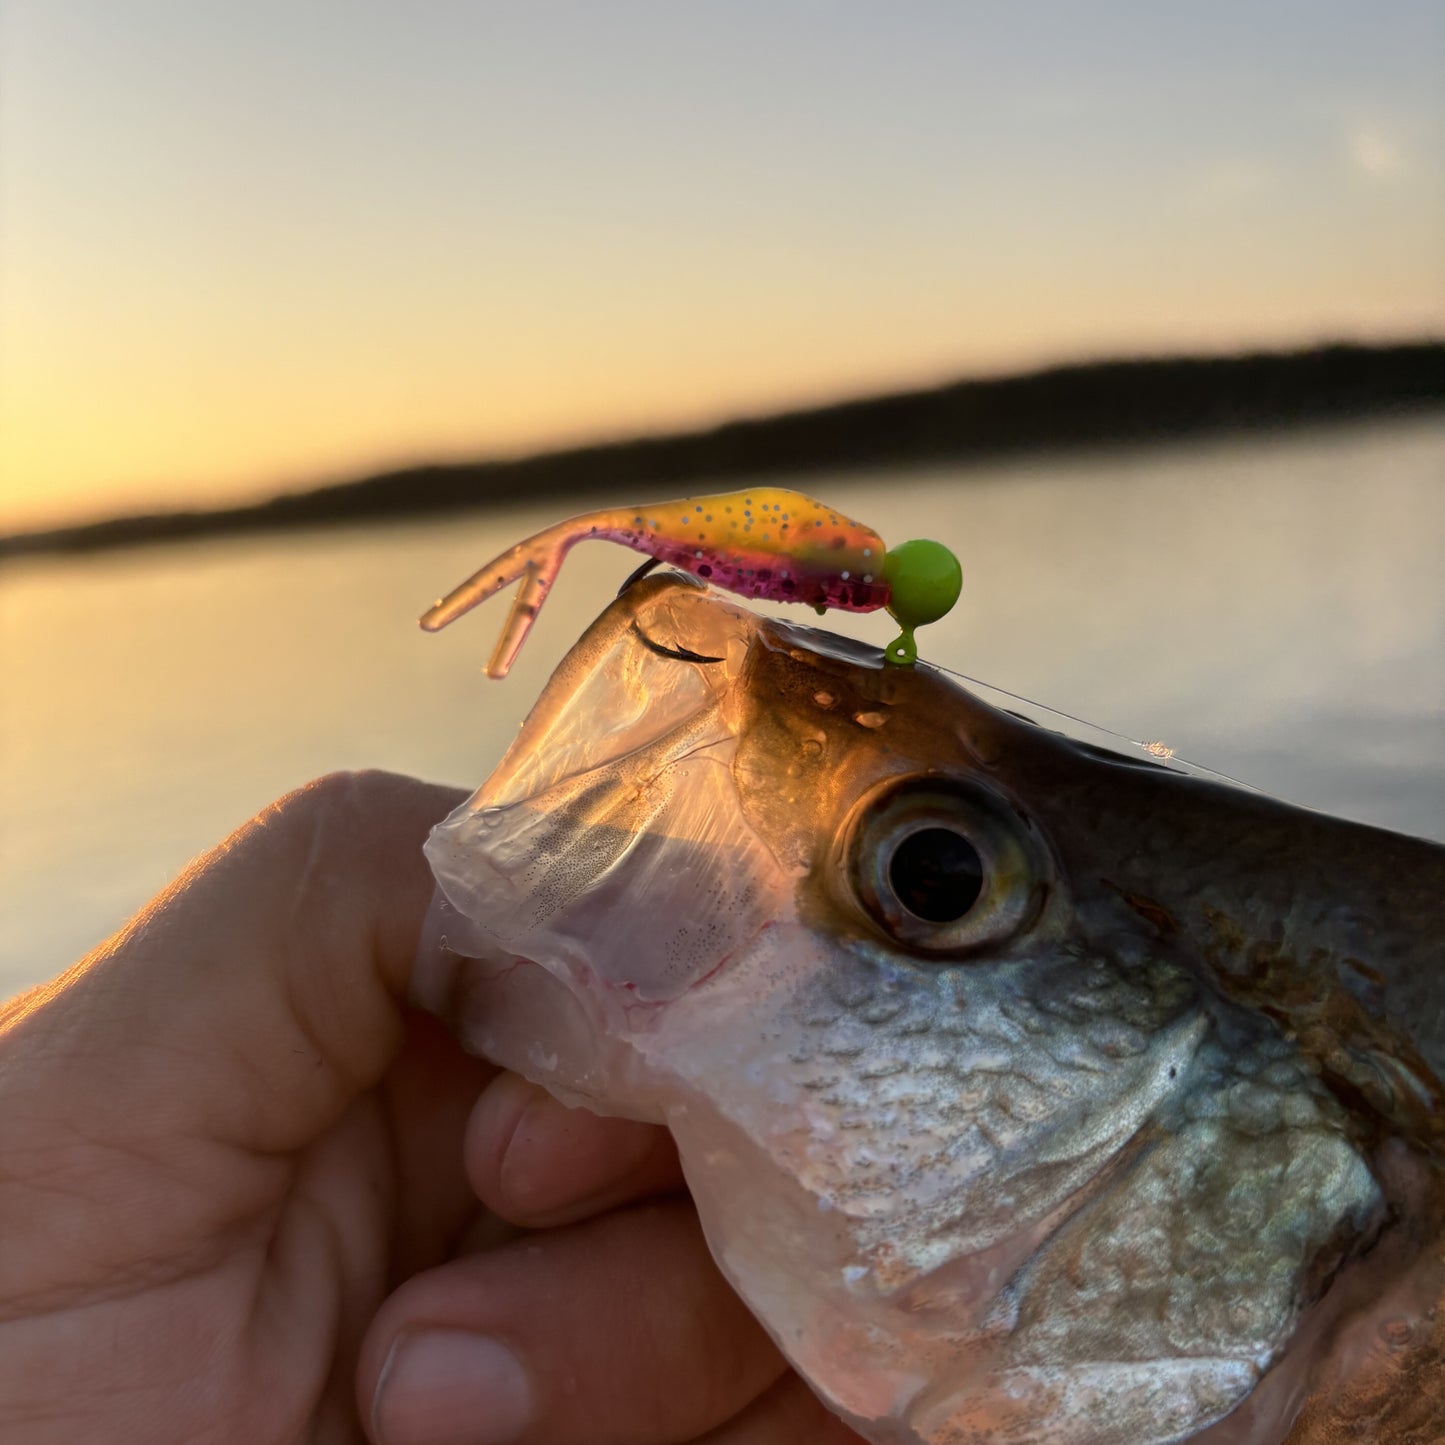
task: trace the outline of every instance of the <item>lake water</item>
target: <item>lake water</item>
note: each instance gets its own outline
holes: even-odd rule
[[[1189,758],[1306,805],[1418,834],[1445,836],[1445,415],[1276,436],[866,475],[810,475],[798,485],[871,523],[892,542],[920,534],[948,541],[965,563],[965,596],[953,615],[920,637],[925,657],[1138,738],[1162,739]],[[414,619],[434,596],[563,510],[551,501],[411,524],[222,541],[6,566],[0,579],[0,995],[52,975],[111,931],[193,857],[274,796],[335,767],[379,766],[474,786],[488,773],[557,660],[639,559],[615,546],[575,550],[510,679],[492,684],[480,672],[504,615],[500,600],[435,637],[420,633]],[[830,615],[828,625],[881,644],[891,636],[888,618]]]

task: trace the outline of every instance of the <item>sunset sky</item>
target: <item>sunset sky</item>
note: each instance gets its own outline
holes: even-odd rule
[[[827,1],[404,3],[349,0],[0,0],[0,531],[131,509],[254,495],[403,461],[521,450],[1078,356],[1445,333],[1445,8],[1436,0],[1165,3],[831,3]]]

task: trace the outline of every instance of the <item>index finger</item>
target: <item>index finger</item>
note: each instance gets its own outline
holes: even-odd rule
[[[0,1020],[11,1060],[25,1063],[8,1074],[27,1095],[21,1115],[43,1128],[62,1110],[100,1138],[133,1139],[139,1133],[206,1137],[257,1152],[292,1152],[336,1121],[352,1099],[378,1082],[402,1041],[402,999],[433,884],[420,848],[429,828],[460,799],[460,792],[381,772],[324,777],[281,800],[194,863],[127,926],[59,980],[15,1001]]]

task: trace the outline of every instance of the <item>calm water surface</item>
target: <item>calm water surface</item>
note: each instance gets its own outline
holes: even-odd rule
[[[924,656],[1136,737],[1161,738],[1190,758],[1312,807],[1445,839],[1445,416],[1287,436],[890,474],[809,477],[798,485],[873,523],[889,540],[928,534],[949,541],[965,562],[965,597],[953,616],[923,634]],[[218,542],[8,567],[0,577],[0,996],[55,973],[114,929],[190,859],[276,795],[335,767],[379,766],[473,786],[488,773],[561,654],[636,563],[632,553],[597,545],[575,551],[509,681],[489,684],[480,671],[504,615],[500,600],[436,637],[420,633],[414,619],[430,600],[492,555],[560,515],[556,502],[409,525]],[[830,617],[829,625],[881,644],[891,635],[886,617]]]

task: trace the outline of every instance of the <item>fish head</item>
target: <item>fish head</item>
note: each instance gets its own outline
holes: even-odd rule
[[[1420,944],[1383,926],[1396,910],[1439,908],[1440,854],[1402,840],[1082,745],[978,700],[933,669],[889,667],[875,648],[756,615],[690,579],[663,575],[628,588],[565,659],[491,780],[435,831],[426,848],[440,888],[413,989],[472,1049],[538,1080],[564,1101],[668,1126],[718,1264],[825,1402],[874,1442],[1042,1441],[1129,1445],[1195,1438],[1271,1441],[1310,1397],[1319,1350],[1305,1341],[1339,1329],[1339,1285],[1402,1216],[1431,1217],[1444,1006],[1429,984],[1408,981]],[[1390,1266],[1411,1310],[1424,1306],[1415,1242]]]

